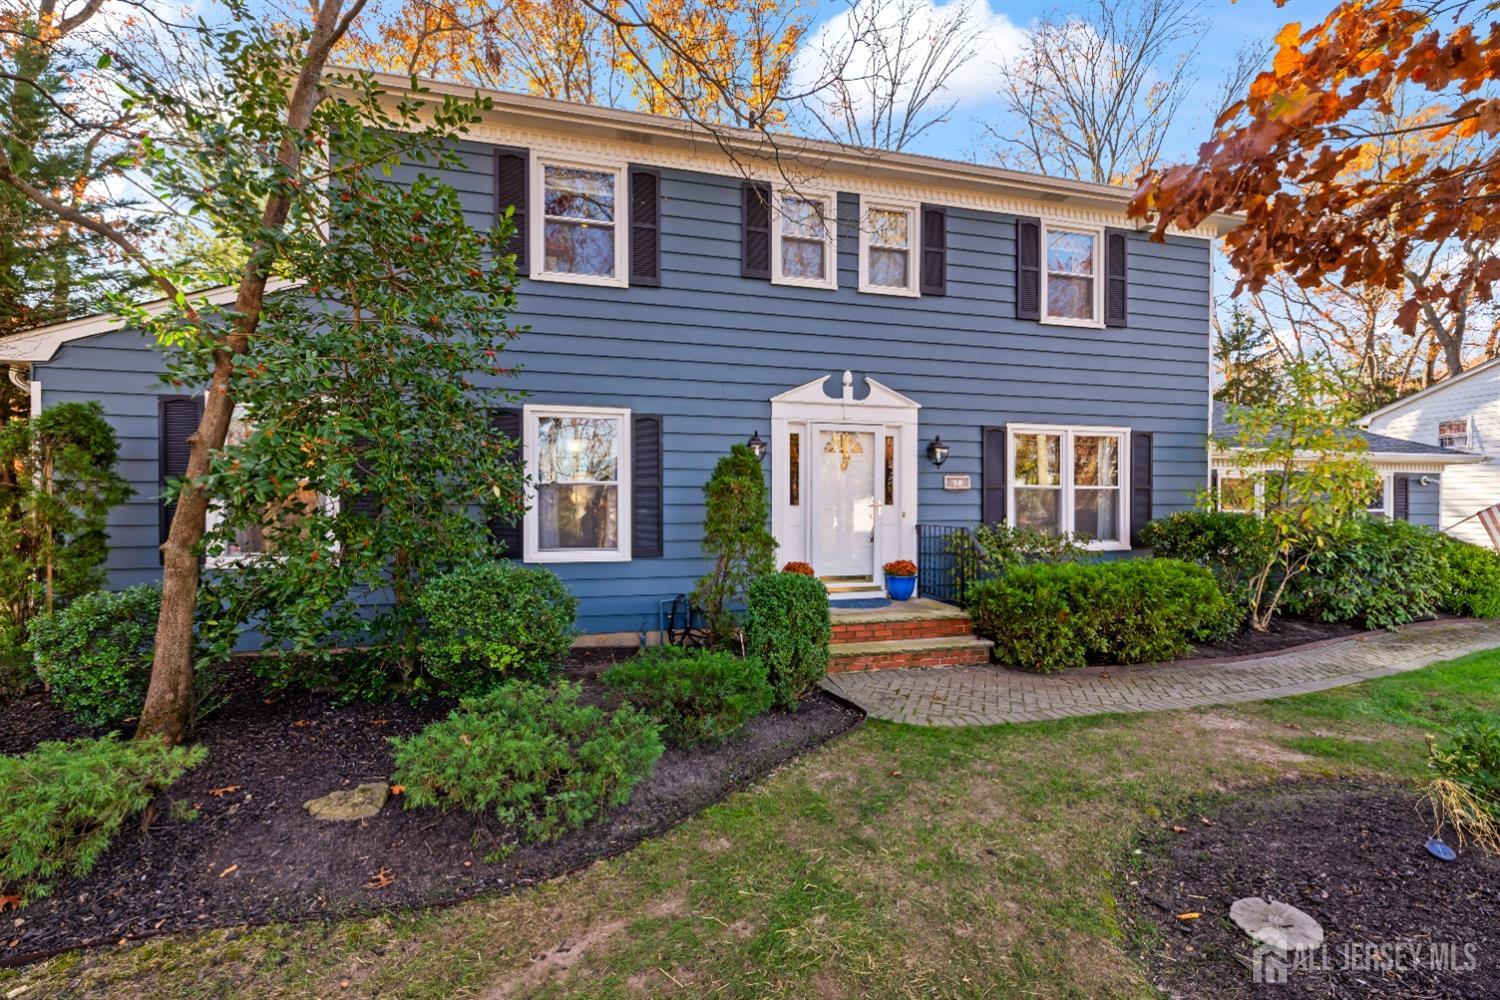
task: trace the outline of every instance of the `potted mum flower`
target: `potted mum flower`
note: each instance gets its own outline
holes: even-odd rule
[[[917,567],[912,561],[903,559],[885,563],[883,568],[888,596],[893,600],[902,601],[910,599],[913,595],[916,587]]]
[[[811,577],[816,576],[815,570],[809,563],[798,561],[788,561],[782,568],[782,572],[808,576]]]

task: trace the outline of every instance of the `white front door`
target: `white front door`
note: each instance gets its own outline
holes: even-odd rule
[[[811,493],[810,543],[813,567],[819,576],[833,589],[875,585],[880,564],[882,502],[886,466],[880,427],[853,424],[813,424],[810,453]]]

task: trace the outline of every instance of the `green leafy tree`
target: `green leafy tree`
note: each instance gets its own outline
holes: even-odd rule
[[[1371,492],[1379,487],[1379,478],[1365,457],[1366,441],[1351,428],[1358,414],[1343,395],[1343,382],[1317,361],[1296,361],[1285,366],[1278,397],[1262,405],[1230,407],[1231,436],[1217,440],[1232,465],[1261,494],[1261,513],[1267,534],[1264,557],[1249,572],[1248,597],[1251,626],[1266,631],[1289,585],[1304,572],[1315,555],[1337,544],[1365,514]]]
[[[4,593],[4,622],[13,640],[19,641],[30,618],[101,586],[107,547],[105,528],[108,510],[131,496],[131,489],[115,469],[119,442],[98,401],[56,404],[30,420],[18,420],[0,426],[0,593]]]
[[[1280,364],[1275,347],[1273,333],[1269,327],[1259,322],[1239,305],[1234,305],[1228,328],[1218,327],[1214,345],[1214,361],[1223,380],[1213,393],[1216,400],[1238,406],[1264,406],[1276,399]]]
[[[729,454],[720,458],[703,490],[706,503],[702,548],[712,564],[709,573],[700,579],[694,593],[694,602],[703,611],[710,644],[721,647],[731,646],[738,636],[739,622],[733,606],[743,601],[752,578],[773,571],[776,542],[769,530],[770,504],[761,463],[747,445],[735,444]]]

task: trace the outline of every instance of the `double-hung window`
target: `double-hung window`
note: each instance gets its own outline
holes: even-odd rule
[[[1439,447],[1465,451],[1470,450],[1472,444],[1471,421],[1468,417],[1460,420],[1440,422],[1438,427]]]
[[[545,562],[622,561],[629,559],[630,543],[630,410],[612,408],[525,406],[524,438],[528,477],[534,493],[524,520],[526,560]]]
[[[1101,277],[1103,230],[1098,228],[1066,226],[1044,223],[1042,230],[1043,266],[1041,270],[1041,321],[1047,323],[1091,327],[1103,327],[1103,284]]]
[[[1117,428],[1014,426],[1009,429],[1008,453],[1011,457],[1009,491],[1010,523],[1019,528],[1029,528],[1051,533],[1072,533],[1092,548],[1126,548],[1128,457],[1127,452],[1128,430]]]
[[[532,278],[618,286],[628,283],[625,270],[627,227],[625,212],[624,166],[599,166],[551,160],[539,157],[535,161],[532,189],[532,246],[542,248],[540,254],[533,254]]]
[[[773,281],[777,283],[822,288],[836,288],[835,229],[832,197],[804,192],[783,191],[778,193],[773,229]]]
[[[916,206],[893,203],[874,202],[866,204],[860,230],[860,292],[913,296],[919,295],[918,270],[912,244],[917,228]]]
[[[1384,475],[1380,477],[1378,486],[1374,486],[1367,500],[1367,511],[1372,516],[1391,520],[1392,515],[1394,484],[1394,475]]]

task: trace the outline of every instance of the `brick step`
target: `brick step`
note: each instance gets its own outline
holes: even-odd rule
[[[833,626],[832,641],[837,644],[870,642],[877,641],[970,636],[972,632],[972,623],[966,615],[943,618],[913,618],[842,622],[836,618]]]
[[[849,671],[985,664],[989,661],[992,644],[989,640],[964,635],[910,639],[835,643],[830,648],[830,673]]]

